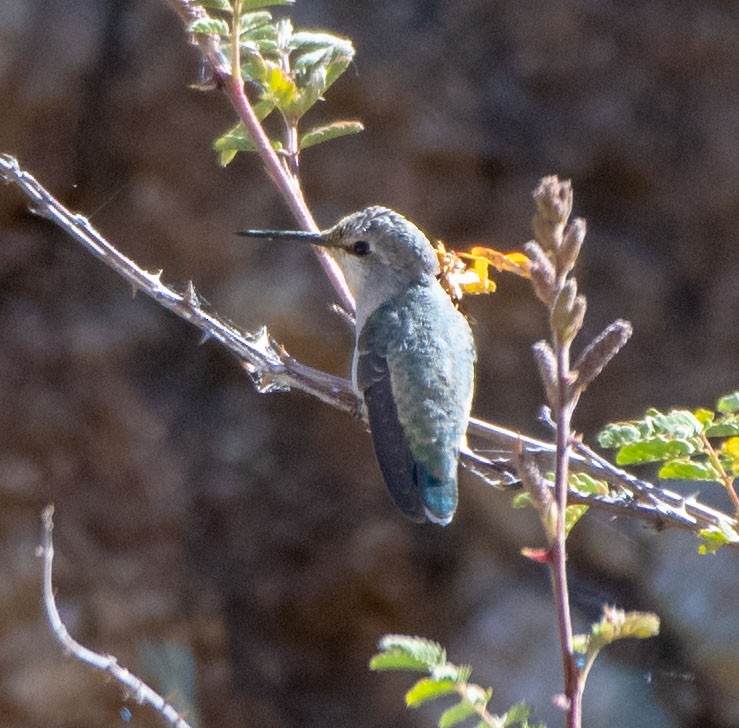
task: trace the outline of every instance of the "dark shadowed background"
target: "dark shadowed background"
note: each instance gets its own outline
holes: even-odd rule
[[[58,602],[72,634],[185,700],[202,726],[431,726],[439,711],[407,712],[402,703],[409,676],[369,674],[365,664],[383,632],[420,634],[446,643],[453,661],[472,663],[477,681],[494,685],[493,711],[525,698],[552,727],[563,723],[549,699],[562,685],[547,573],[519,556],[519,547],[542,543],[536,519],[463,472],[460,511],[450,528],[419,527],[405,521],[389,502],[362,425],[298,393],[258,395],[232,358],[143,296],[135,297],[119,278],[51,225],[30,215],[14,189],[0,188],[0,724],[9,728],[160,725],[148,711],[122,699],[119,689],[60,654],[39,611],[38,513],[47,502],[55,502]],[[633,321],[634,339],[587,393],[575,417],[589,440],[609,420],[639,415],[647,406],[708,405],[738,385],[739,333],[739,10],[736,3],[441,0],[378,2],[302,0],[292,12],[296,25],[324,27],[354,39],[358,58],[315,117],[362,118],[367,132],[305,152],[301,169],[309,202],[321,225],[373,202],[394,207],[454,248],[476,243],[512,250],[530,237],[531,192],[540,177],[553,173],[573,179],[576,214],[588,218],[589,231],[578,280],[590,303],[584,337],[620,316]],[[290,216],[255,159],[243,157],[221,170],[209,145],[235,119],[222,96],[188,89],[198,78],[198,60],[173,12],[160,0],[5,0],[0,7],[0,144],[72,208],[83,212],[131,257],[178,284],[191,279],[217,310],[248,329],[265,323],[295,357],[336,373],[348,373],[352,335],[328,307],[334,297],[309,250],[241,241],[231,234],[239,228],[292,226]],[[585,700],[585,725],[594,728],[739,726],[739,566],[735,552],[700,558],[694,538],[592,513],[575,529],[570,560],[576,625],[582,631],[605,603],[658,612],[664,625],[659,639],[610,647],[594,669]],[[480,353],[475,414],[534,435],[544,434],[534,421],[542,398],[529,347],[546,332],[543,312],[521,281],[501,278],[497,295],[468,302]],[[730,505],[717,486],[705,485],[702,498],[725,510]]]

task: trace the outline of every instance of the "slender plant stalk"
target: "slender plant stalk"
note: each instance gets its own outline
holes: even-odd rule
[[[240,65],[237,36],[232,38],[232,55],[230,63],[226,63],[214,38],[204,34],[197,34],[194,41],[208,64],[217,83],[222,89],[255,146],[267,174],[273,182],[302,229],[314,232],[319,229],[306,203],[298,178],[291,173],[275,152],[245,93]],[[314,251],[345,309],[351,312],[355,311],[355,303],[338,265],[326,250],[314,246]],[[187,26],[206,15],[204,11],[187,0],[166,0],[169,5]],[[234,19],[234,27],[238,28],[238,20]]]
[[[566,565],[566,512],[568,501],[568,492],[571,420],[573,408],[569,398],[569,381],[570,377],[569,362],[569,344],[562,344],[556,348],[559,402],[556,413],[556,434],[555,501],[557,505],[557,518],[555,539],[551,545],[551,557],[549,563],[558,621],[563,666],[564,688],[567,701],[567,728],[581,728],[582,695],[573,645],[573,635]]]

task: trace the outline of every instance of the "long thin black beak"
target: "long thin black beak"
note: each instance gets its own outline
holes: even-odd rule
[[[295,241],[308,242],[316,244],[320,244],[322,240],[321,234],[316,232],[300,231],[261,230],[260,230],[246,230],[235,233],[239,236],[263,239],[268,239],[284,241]]]

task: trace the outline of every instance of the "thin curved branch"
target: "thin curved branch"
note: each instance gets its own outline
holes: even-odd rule
[[[42,512],[42,540],[37,554],[43,558],[43,603],[52,633],[64,651],[79,661],[107,674],[122,687],[126,696],[139,704],[147,705],[153,709],[175,728],[191,728],[189,724],[174,707],[157,692],[135,675],[119,664],[114,656],[101,654],[87,648],[72,638],[61,619],[55,600],[52,580],[54,549],[52,536],[54,506],[49,504]]]
[[[84,216],[70,212],[31,175],[21,169],[14,157],[0,153],[0,178],[14,186],[27,197],[32,212],[53,222],[130,283],[134,290],[140,290],[177,315],[201,329],[206,339],[213,339],[233,353],[250,376],[257,390],[264,393],[293,388],[303,391],[330,406],[355,417],[360,417],[361,407],[349,381],[307,366],[294,359],[262,329],[254,333],[245,333],[215,313],[207,310],[190,283],[182,293],[161,282],[162,272],[148,273],[120,252],[97,231]],[[572,443],[571,465],[574,470],[587,473],[611,484],[613,494],[606,496],[579,493],[570,489],[569,502],[585,504],[620,516],[636,516],[649,522],[656,528],[676,527],[697,534],[704,529],[718,528],[732,533],[737,527],[731,516],[668,490],[638,479],[608,462],[581,443]],[[543,470],[552,469],[555,450],[554,445],[476,418],[471,418],[467,432],[477,445],[478,453],[463,453],[463,465],[488,484],[499,487],[506,482],[501,477],[501,466],[511,470],[512,453],[524,448]],[[739,542],[729,545],[739,551]]]
[[[209,67],[217,86],[222,89],[254,144],[267,174],[273,182],[301,228],[313,232],[318,231],[318,227],[305,201],[299,180],[282,162],[273,148],[245,93],[242,80],[231,73],[231,65],[221,52],[215,36],[198,33],[191,37],[191,43],[198,48]],[[349,311],[355,311],[354,300],[341,271],[335,261],[325,249],[313,246],[314,251],[343,305]],[[186,28],[196,21],[207,17],[205,11],[188,0],[166,0],[168,4],[181,19]]]

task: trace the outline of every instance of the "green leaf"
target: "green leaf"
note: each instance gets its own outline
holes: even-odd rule
[[[700,434],[703,430],[703,426],[699,419],[691,412],[687,410],[673,410],[667,414],[658,413],[652,417],[652,420],[655,432],[671,437],[683,439],[693,437]]]
[[[295,0],[272,0],[268,2],[264,0],[242,0],[242,11],[248,11],[266,7],[281,5],[287,5],[294,4]]]
[[[570,505],[566,507],[565,514],[565,536],[569,535],[570,532],[583,515],[588,511],[588,505]]]
[[[569,486],[581,493],[600,495],[608,495],[610,491],[607,481],[595,478],[586,473],[580,472],[572,472],[569,477]]]
[[[214,9],[226,12],[232,12],[231,3],[227,0],[199,0],[196,4],[204,8]]]
[[[596,654],[605,646],[618,639],[631,638],[647,638],[655,636],[659,633],[660,622],[658,616],[649,612],[629,612],[609,606],[603,606],[603,619],[591,626],[590,638],[587,643],[589,655]]]
[[[705,435],[710,438],[739,436],[739,415],[733,414],[727,414],[706,428]]]
[[[739,533],[730,528],[727,524],[722,523],[718,526],[715,526],[699,531],[699,535],[703,542],[698,549],[699,554],[712,554],[719,550],[723,546],[734,543],[739,543]]]
[[[266,79],[265,98],[270,98],[281,111],[286,112],[297,94],[297,88],[294,81],[287,76],[279,66],[273,64],[269,64],[269,69]]]
[[[381,637],[378,646],[382,652],[392,650],[406,653],[424,665],[429,671],[438,666],[446,663],[446,652],[438,643],[422,638],[403,635],[392,634]]]
[[[522,491],[515,494],[512,499],[512,507],[518,509],[525,508],[534,505],[530,494],[526,491]]]
[[[671,439],[664,436],[659,436],[626,445],[619,450],[616,457],[616,463],[620,465],[638,464],[663,461],[668,459],[681,457],[701,451],[702,445],[699,439]]]
[[[521,723],[526,720],[527,720],[530,714],[530,708],[524,703],[520,702],[510,707],[503,717],[505,726],[510,726],[516,723]]]
[[[380,653],[372,657],[369,664],[370,669],[374,671],[395,670],[404,670],[426,672],[428,668],[425,663],[404,652],[397,650],[391,650],[391,651]]]
[[[299,149],[302,150],[307,148],[336,138],[361,132],[364,128],[361,122],[357,121],[336,121],[325,125],[313,128],[301,135],[299,142]]]
[[[355,51],[350,40],[327,32],[309,31],[298,31],[292,34],[290,44],[290,48],[294,50],[304,50],[313,49],[317,47],[336,48],[353,55]]]
[[[717,403],[716,408],[719,412],[727,414],[739,412],[739,391],[737,391],[720,398]]]
[[[598,442],[601,447],[608,449],[616,449],[628,444],[639,441],[642,437],[642,433],[634,424],[626,423],[614,423],[606,426],[604,430],[597,435]]]
[[[714,467],[710,462],[700,462],[687,459],[676,459],[666,462],[659,471],[658,477],[664,479],[676,479],[698,481],[709,481],[720,482],[720,476]]]
[[[457,692],[457,685],[454,681],[448,680],[437,681],[431,678],[421,678],[406,694],[405,699],[407,707],[412,708],[416,708],[428,701]]]
[[[243,126],[239,123],[227,131],[215,140],[213,144],[214,149],[219,153],[219,163],[223,166],[227,166],[239,151],[255,151],[255,147]],[[282,150],[282,144],[278,141],[271,141],[272,147],[277,151]]]
[[[227,36],[230,32],[228,24],[223,19],[207,17],[208,18],[201,18],[192,22],[188,27],[188,32],[194,34],[212,34],[216,35]]]
[[[439,718],[438,724],[439,728],[449,728],[463,721],[475,713],[475,706],[464,700],[446,709]]]
[[[464,683],[469,679],[472,670],[470,666],[466,665],[457,666],[451,663],[444,663],[434,667],[431,671],[431,677],[436,680],[451,680],[457,683]]]

